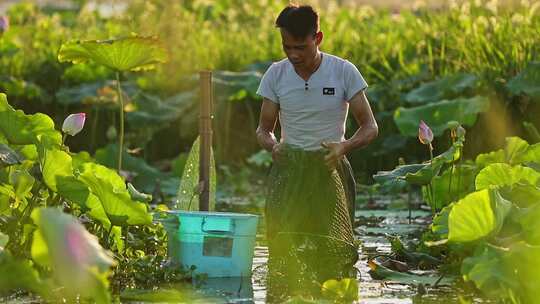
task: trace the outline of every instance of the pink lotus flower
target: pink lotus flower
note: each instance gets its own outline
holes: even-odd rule
[[[0,34],[1,34],[5,32],[9,29],[9,20],[7,16],[0,16]]]
[[[78,133],[83,129],[85,121],[85,118],[86,114],[84,113],[79,113],[75,114],[72,114],[67,117],[64,121],[62,127],[62,131],[72,136],[76,135]]]
[[[427,145],[431,145],[431,143],[433,140],[433,134],[431,130],[427,124],[422,120],[420,122],[418,133],[418,137],[421,143]]]
[[[50,206],[49,208],[40,208],[33,211],[32,218],[38,228],[34,233],[34,238],[32,246],[32,256],[38,263],[51,268],[56,279],[64,288],[63,295],[71,299],[76,298],[79,294],[85,297],[93,298],[98,302],[96,296],[106,289],[102,281],[96,278],[107,275],[111,266],[116,264],[111,253],[101,247],[96,236],[90,234],[76,218]]]

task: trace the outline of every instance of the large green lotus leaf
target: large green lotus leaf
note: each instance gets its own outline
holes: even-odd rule
[[[38,228],[35,232],[31,252],[35,261],[50,266],[57,281],[62,284],[68,297],[72,298],[80,294],[84,297],[89,297],[94,299],[98,302],[103,299],[103,294],[108,295],[107,289],[108,283],[106,279],[95,279],[108,274],[109,267],[115,264],[110,253],[104,250],[99,244],[97,237],[89,233],[74,217],[54,208],[40,208],[33,211],[31,217]]]
[[[523,94],[527,95],[531,97],[540,97],[540,62],[531,62],[523,71],[509,81],[506,86],[511,93],[515,95]]]
[[[502,196],[506,199],[510,201],[519,207],[523,208],[527,208],[535,204],[540,202],[540,187],[535,186],[528,183],[519,182],[509,187],[503,187],[499,190]]]
[[[432,166],[430,163],[416,164],[411,164],[398,166],[394,170],[390,171],[380,171],[376,174],[373,177],[375,181],[381,184],[388,184],[399,183],[405,181],[410,184],[420,185],[424,185],[429,183],[433,177],[437,175],[439,171],[443,164],[435,162]]]
[[[77,178],[89,186],[90,190],[100,201],[106,213],[112,224],[117,226],[136,225],[146,225],[151,223],[152,217],[148,212],[146,205],[132,200],[124,181],[115,171],[106,167],[93,163],[85,163],[80,167],[81,173]]]
[[[539,143],[532,145],[528,146],[527,150],[525,154],[522,158],[521,161],[526,162],[531,162],[535,163],[540,164],[540,143]]]
[[[433,178],[439,174],[441,168],[443,163],[434,161],[434,164],[428,163],[417,171],[416,172],[412,172],[405,174],[404,178],[408,184],[415,185],[425,185],[430,183]]]
[[[507,271],[513,273],[515,282],[519,287],[514,289],[515,292],[521,299],[520,303],[536,303],[540,297],[540,270],[540,246],[531,245],[524,242],[519,242],[510,246],[508,252],[504,257],[504,266]]]
[[[106,66],[117,71],[128,71],[153,69],[157,63],[165,63],[168,59],[168,55],[165,48],[158,39],[150,37],[129,37],[110,40],[79,41],[66,43],[61,46],[58,55],[59,62],[69,62],[78,63],[92,61]]]
[[[503,222],[511,207],[511,203],[502,198],[497,191],[489,189],[484,189],[470,194],[457,202],[453,207],[450,213],[448,221],[449,227],[449,232],[448,239],[452,242],[466,242],[475,241],[489,236],[498,232],[502,226]]]
[[[532,185],[537,185],[540,179],[540,173],[533,169],[519,165],[515,166],[511,166],[505,163],[496,163],[488,166],[481,170],[476,177],[475,184],[477,190],[484,189],[491,187],[511,186],[521,181],[524,181]]]
[[[475,162],[480,168],[482,168],[494,163],[502,163],[506,162],[505,151],[502,149],[494,151],[477,155]]]
[[[136,95],[133,99],[133,103],[136,109],[135,111],[131,111],[126,114],[126,120],[131,127],[136,128],[160,127],[164,124],[170,123],[178,119],[184,114],[186,110],[194,105],[196,100],[195,92],[188,91],[173,96],[164,100],[160,99],[159,97],[141,93]]]
[[[181,210],[195,211],[199,210],[199,188],[199,163],[200,139],[198,136],[193,144],[182,175],[181,181],[176,200],[176,207]],[[211,211],[215,209],[216,181],[216,175],[215,162],[212,149],[211,148],[210,163],[210,195],[209,210]]]
[[[509,137],[505,139],[506,141],[505,150],[504,148],[505,154],[506,162],[512,165],[517,164],[521,164],[524,158],[528,151],[529,145],[526,141],[518,137]]]
[[[434,195],[435,203],[432,207],[439,210],[453,201],[456,201],[475,190],[474,185],[475,178],[477,171],[475,166],[467,165],[461,165],[458,167],[450,167],[441,174],[434,177],[431,184]],[[423,196],[426,201],[430,201],[428,199],[427,186],[423,186],[422,189]]]
[[[423,120],[430,126],[435,136],[439,136],[449,127],[447,123],[451,121],[457,121],[466,126],[471,126],[476,122],[477,114],[488,110],[490,102],[487,98],[481,96],[477,96],[472,98],[460,98],[452,100],[445,100],[421,106],[409,108],[399,107],[394,113],[394,120],[398,128],[403,135],[414,137],[418,135],[418,126],[420,121]]]
[[[31,115],[26,115],[23,111],[14,109],[8,104],[6,95],[1,93],[0,94],[0,131],[11,144],[24,145],[34,144],[38,142],[40,137],[54,143],[61,144],[61,134],[55,130],[53,120],[47,115],[39,113]]]
[[[408,93],[405,97],[405,100],[410,103],[419,104],[436,101],[453,97],[462,93],[467,89],[476,87],[478,79],[475,75],[462,73],[457,73],[459,74],[450,75],[434,81],[426,83]]]
[[[463,276],[464,281],[472,281],[476,286],[479,289],[489,296],[500,296],[501,291],[508,287],[517,288],[518,284],[514,279],[514,275],[505,269],[503,258],[505,251],[502,249],[487,245],[483,245],[476,248],[474,255],[468,257],[463,260],[461,268],[461,272]]]
[[[434,156],[433,163],[429,162],[418,164],[411,164],[398,166],[393,171],[380,171],[372,177],[376,180],[375,181],[381,184],[397,184],[405,181],[410,184],[419,185],[425,185],[431,182],[431,181],[439,172],[443,164],[452,162],[459,159],[459,150],[456,146],[452,146],[446,151],[435,157]]]
[[[31,145],[27,145],[17,146],[14,148],[16,149],[18,154],[24,159],[33,161],[37,161],[38,159],[38,154],[36,145],[32,144]]]
[[[508,163],[512,165],[527,163],[536,163],[540,164],[540,143],[530,145],[524,140],[518,137],[507,137],[504,149],[499,150],[483,154],[479,154],[476,159],[476,162],[479,166],[484,167],[493,163]]]
[[[420,169],[430,165],[428,164],[411,164],[407,165],[402,165],[397,167],[393,170],[389,171],[380,171],[376,173],[378,174],[373,175],[374,180],[378,183],[382,184],[392,182],[404,181],[404,178],[406,174],[418,172]]]
[[[519,216],[516,217],[518,222],[522,227],[525,240],[530,243],[536,245],[540,245],[540,223],[538,220],[540,216],[540,202],[537,201],[532,207],[524,209],[519,209]]]
[[[226,71],[215,71],[213,74],[213,81],[215,85],[216,95],[217,99],[223,99],[223,101],[229,100],[231,101],[240,100],[248,96],[255,97],[258,86],[262,77],[262,73],[255,71],[236,72]]]
[[[46,185],[51,189],[66,199],[75,203],[81,206],[83,211],[87,212],[89,216],[101,222],[106,228],[110,228],[111,222],[106,214],[101,202],[90,190],[86,184],[76,178],[73,173],[72,158],[69,154],[61,150],[42,147],[40,150],[40,157],[43,179]]]

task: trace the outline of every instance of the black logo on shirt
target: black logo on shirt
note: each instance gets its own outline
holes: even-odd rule
[[[335,95],[335,88],[323,88],[323,95]]]

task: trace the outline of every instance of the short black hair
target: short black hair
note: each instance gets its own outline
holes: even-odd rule
[[[319,30],[319,18],[318,13],[314,10],[312,6],[306,5],[299,6],[294,4],[291,4],[284,8],[277,18],[275,23],[278,28],[284,29],[291,34],[293,37],[302,39],[310,35],[315,35]]]

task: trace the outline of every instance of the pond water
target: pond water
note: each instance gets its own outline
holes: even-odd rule
[[[411,213],[411,220],[409,224],[409,210],[356,210],[356,238],[362,242],[359,250],[360,258],[355,266],[359,271],[358,279],[359,283],[359,303],[386,303],[390,304],[419,303],[459,303],[458,296],[464,292],[450,286],[441,286],[435,289],[423,289],[422,295],[418,294],[418,287],[413,285],[407,285],[395,282],[388,282],[372,279],[369,273],[368,257],[377,254],[388,254],[392,250],[385,234],[399,235],[404,241],[417,239],[423,229],[429,224],[430,212],[421,210],[416,210]],[[256,246],[253,263],[253,274],[251,279],[230,278],[210,279],[200,287],[198,292],[208,296],[205,300],[226,303],[266,303],[266,282],[268,250],[266,246]],[[487,303],[480,299],[468,296],[464,297],[470,303]],[[258,237],[262,240],[262,234]],[[201,303],[205,301],[203,296]]]

